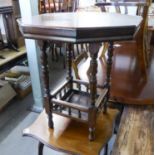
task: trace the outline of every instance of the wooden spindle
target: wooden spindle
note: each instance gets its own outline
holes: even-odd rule
[[[108,112],[107,111],[107,106],[110,95],[110,91],[111,81],[111,75],[112,63],[113,49],[113,42],[110,42],[109,45],[108,52],[107,67],[106,83],[106,86],[108,90],[106,98],[106,101],[104,105],[104,113]]]
[[[79,109],[78,113],[78,117],[81,118],[81,111]]]
[[[72,50],[72,44],[70,43],[68,44],[67,57],[67,80],[69,80],[70,81],[69,86],[70,90],[71,89],[73,88],[73,84],[72,79],[73,81],[72,70],[72,52],[71,54]]]
[[[95,105],[97,90],[96,88],[97,84],[97,80],[96,76],[97,72],[97,56],[99,49],[99,44],[93,43],[91,45],[90,43],[90,48],[89,50],[91,59],[90,64],[90,73],[89,77],[90,89],[90,100],[91,104],[89,108],[89,117],[88,115],[89,123],[89,140],[92,141],[95,139],[95,132],[96,116],[96,109]]]
[[[62,97],[62,92],[60,90],[59,94],[60,100]]]
[[[42,72],[44,92],[44,103],[45,109],[48,115],[48,123],[50,128],[53,128],[52,111],[52,103],[50,103],[51,98],[50,97],[49,79],[49,69],[48,64],[47,55],[46,51],[48,46],[48,42],[47,41],[43,41],[43,43],[41,53],[41,64]]]
[[[68,108],[68,114],[71,115],[71,108]]]
[[[64,89],[64,93],[65,95],[67,91],[66,90],[66,86]]]

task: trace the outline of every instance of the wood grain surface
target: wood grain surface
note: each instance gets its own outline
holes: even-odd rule
[[[96,136],[95,141],[90,142],[88,138],[88,125],[84,123],[80,123],[75,121],[71,121],[71,119],[54,114],[53,115],[54,125],[54,129],[50,129],[48,126],[48,120],[47,116],[44,111],[39,115],[38,119],[28,128],[24,130],[23,135],[32,137],[38,140],[47,146],[55,150],[66,152],[74,154],[87,155],[97,155],[100,151],[101,148],[104,147],[112,135],[113,131],[113,129],[114,121],[118,112],[117,110],[113,110],[109,109],[107,114],[103,114],[101,113],[97,120],[96,131]]]
[[[141,23],[142,19],[140,16],[133,16],[113,13],[91,12],[78,12],[74,13],[60,13],[44,14],[35,16],[28,18],[24,18],[18,21],[19,24],[24,37],[27,38],[37,39],[54,40],[66,42],[80,42],[94,42],[108,40],[122,40],[133,39],[135,33],[138,29]]]
[[[154,98],[154,90],[153,86],[154,80],[154,56],[151,56],[151,57],[148,68],[147,69],[147,76],[142,73],[141,74],[141,69],[137,56],[137,47],[135,43],[135,41],[128,41],[124,42],[119,42],[115,43],[114,51],[113,62],[111,77],[111,100],[122,103],[127,104],[133,104],[140,105],[149,104],[153,104]],[[104,85],[106,77],[106,56],[105,59],[98,59],[97,83],[100,85]],[[89,81],[87,72],[89,71],[90,58],[87,59],[82,63],[78,66],[79,76],[81,80],[85,81]],[[151,52],[153,53],[153,49]]]
[[[116,141],[114,145],[114,148],[112,152],[112,155],[153,155],[154,151],[153,152],[153,147],[154,141],[153,143],[154,131],[154,115],[153,106],[126,106],[123,112],[123,113],[119,129]]]

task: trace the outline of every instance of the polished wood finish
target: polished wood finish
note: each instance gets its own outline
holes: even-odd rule
[[[109,109],[107,114],[100,113],[98,118],[96,122],[96,140],[92,142],[89,141],[87,136],[88,134],[88,129],[86,124],[70,120],[72,119],[67,118],[54,114],[53,113],[54,129],[50,129],[48,126],[48,119],[46,115],[45,111],[42,112],[34,123],[29,127],[23,131],[23,135],[32,137],[36,139],[43,144],[54,150],[67,153],[67,154],[71,154],[78,155],[76,154],[85,155],[98,155],[102,148],[107,144],[111,137],[113,133],[113,128],[115,123],[115,119],[118,113],[118,111]],[[40,152],[42,151],[42,147],[40,144]]]
[[[118,14],[104,13],[85,13],[56,13],[34,16],[29,19],[23,19],[19,21],[20,27],[23,33],[26,38],[32,38],[36,39],[69,42],[69,51],[67,52],[68,62],[68,78],[69,82],[67,86],[62,86],[65,93],[63,96],[60,88],[59,98],[49,94],[49,80],[47,61],[47,56],[45,56],[46,48],[44,48],[44,44],[41,47],[43,56],[42,59],[42,71],[44,79],[44,92],[46,100],[44,101],[46,106],[45,106],[49,119],[49,126],[52,121],[52,114],[54,113],[80,121],[87,123],[89,128],[89,140],[95,140],[95,130],[97,115],[98,111],[102,110],[104,106],[103,106],[108,99],[105,101],[105,95],[106,97],[110,96],[106,94],[109,93],[110,85],[109,86],[110,78],[111,66],[108,67],[107,73],[106,90],[104,91],[105,87],[101,89],[101,93],[103,91],[104,96],[96,91],[97,82],[96,78],[97,68],[97,55],[99,47],[99,42],[104,41],[110,41],[108,60],[108,65],[112,65],[112,57],[113,45],[112,41],[132,39],[140,25],[142,18],[137,16],[130,16]],[[90,49],[89,51],[91,58],[90,64],[91,66],[89,77],[89,91],[84,91],[78,90],[73,86],[74,84],[72,79],[71,66],[71,45],[80,42],[88,42]],[[87,108],[88,112],[85,113],[86,119],[83,120],[81,107],[75,105],[74,103],[79,104]],[[79,82],[78,85],[83,85],[83,83]],[[78,111],[78,114],[71,111]],[[64,111],[68,108],[68,112]],[[92,18],[91,20],[89,17],[90,15]],[[45,43],[47,41],[41,41]],[[49,101],[50,97],[52,99]],[[107,23],[104,22],[107,21]]]
[[[64,12],[75,12],[78,4],[78,0],[51,0],[45,1],[47,0],[38,0],[39,8],[39,14],[48,13]],[[57,61],[59,60],[59,56],[58,51],[59,53],[60,51],[60,55],[63,55],[61,51],[62,51],[62,47],[64,47],[66,51],[67,50],[65,45],[63,45],[65,44],[58,41],[54,41],[56,42],[49,42],[50,52],[51,50],[52,59],[53,61]],[[64,54],[63,59],[63,66],[65,69],[66,65],[65,58],[66,57]],[[74,54],[74,50],[72,51],[73,53],[73,55],[75,58]],[[58,50],[59,48],[59,51]]]
[[[25,38],[40,39],[54,40],[66,42],[71,42],[75,43],[82,42],[93,42],[115,40],[124,40],[133,39],[135,32],[140,25],[142,18],[138,16],[133,16],[117,14],[113,13],[89,12],[80,12],[78,13],[58,13],[46,14],[30,17],[32,18],[19,20],[19,23],[23,34]],[[92,17],[91,19],[88,17]]]
[[[107,104],[109,100],[110,96],[111,82],[111,77],[112,63],[113,52],[114,50],[113,46],[113,42],[110,42],[109,45],[108,49],[108,53],[107,56],[108,54],[107,63],[106,75],[106,79],[105,86],[107,87],[108,91],[106,98],[107,102],[106,101],[105,107],[106,108],[104,108],[106,113],[107,109]]]
[[[154,115],[153,106],[125,106],[121,120],[120,125],[114,147],[112,151],[112,155],[153,155],[154,153],[154,138],[153,140],[154,132],[154,126],[153,128],[154,122]]]
[[[85,60],[89,57],[88,56],[87,52],[83,52],[77,56],[73,61],[72,59],[72,67],[74,71],[76,79],[80,79],[79,74],[79,72],[78,67],[82,60],[83,62]]]
[[[50,114],[48,115],[49,119],[49,127],[53,128],[52,113],[52,104],[50,104],[50,95],[49,80],[49,76],[45,76],[48,75],[49,75],[49,70],[47,56],[47,52],[46,54],[48,45],[47,41],[44,41],[42,47],[41,58],[42,76],[44,87],[44,104],[46,111],[46,113]]]
[[[107,11],[109,12],[112,8],[110,7],[114,7],[116,12],[118,13],[129,14],[129,9],[131,9],[131,7],[135,7],[136,8],[136,12],[135,15],[138,15],[143,17],[142,23],[137,35],[135,39],[136,40],[135,44],[136,43],[138,47],[137,50],[138,58],[141,66],[140,70],[141,69],[144,74],[146,74],[146,69],[148,62],[148,54],[146,46],[147,29],[148,15],[148,10],[149,4],[146,2],[108,2],[110,3],[102,2],[98,2],[100,3],[96,3],[96,5],[101,7],[102,11],[107,12]],[[123,7],[125,11],[123,12],[121,8],[122,7]],[[134,13],[134,10],[133,11]]]
[[[59,12],[74,12],[76,9],[78,5],[78,0],[47,0],[49,1],[43,0],[38,0],[38,9],[40,14],[44,13]]]
[[[111,85],[110,100],[126,104],[136,104],[140,105],[147,104],[153,104],[154,98],[154,90],[153,86],[154,80],[154,60],[153,55],[150,60],[149,66],[147,69],[147,73],[146,75],[142,73],[140,69],[140,65],[137,56],[137,47],[134,41],[130,42],[130,44],[127,40],[127,42],[123,42],[115,43],[114,46],[114,52],[111,76]],[[103,59],[98,59],[98,70],[97,77],[98,85],[104,85],[106,80],[106,69],[107,65],[106,64],[107,60],[102,58]],[[82,62],[78,67],[79,75],[79,76],[82,81],[89,81],[87,72],[89,71],[90,58],[89,58]],[[153,50],[152,48],[152,52],[153,54]]]

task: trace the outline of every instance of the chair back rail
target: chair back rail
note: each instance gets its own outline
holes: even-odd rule
[[[39,0],[38,6],[39,14],[45,13],[60,12],[72,12],[76,11],[78,4],[78,0]]]
[[[137,53],[140,65],[143,73],[146,74],[146,69],[148,62],[148,57],[146,44],[147,32],[148,14],[149,2],[104,2],[106,3],[102,2],[100,3],[96,3],[96,6],[99,6],[103,12],[108,12],[110,7],[114,7],[115,8],[115,12],[120,13],[122,13],[122,12],[121,6],[122,8],[123,6],[125,11],[123,13],[125,14],[129,14],[129,8],[134,7],[136,8],[136,14],[134,15],[142,16],[143,18],[140,29],[139,30],[135,38],[135,39],[137,43],[137,49],[138,49]]]

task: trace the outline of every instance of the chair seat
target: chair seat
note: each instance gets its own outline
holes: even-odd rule
[[[54,129],[50,129],[48,126],[48,119],[46,114],[45,111],[42,112],[34,123],[28,128],[23,131],[23,135],[32,137],[36,139],[52,149],[57,150],[61,152],[65,152],[70,153],[85,155],[97,155],[101,149],[103,147],[104,147],[111,137],[113,133],[113,125],[115,121],[115,119],[118,113],[118,111],[109,109],[107,114],[100,113],[99,115],[100,115],[97,120],[96,131],[96,137],[95,141],[91,142],[89,141],[88,136],[88,129],[87,124],[74,121],[71,121],[71,119],[54,114],[53,115],[54,125]]]

